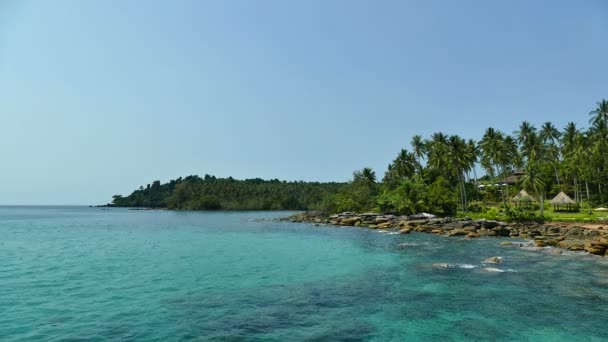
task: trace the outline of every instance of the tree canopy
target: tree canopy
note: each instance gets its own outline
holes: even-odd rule
[[[586,202],[588,208],[608,203],[608,191],[605,190],[608,180],[608,100],[600,100],[589,114],[590,128],[580,128],[573,122],[568,122],[561,131],[550,122],[543,122],[538,130],[530,121],[523,121],[512,135],[493,127],[486,128],[478,141],[438,132],[426,139],[416,134],[410,141],[411,152],[407,147],[402,148],[387,168],[382,179],[377,178],[375,171],[367,167],[354,172],[352,180],[347,183],[287,182],[277,180],[218,178],[207,175],[203,178],[196,176],[181,178],[162,184],[158,181],[137,190],[127,197],[115,196],[112,205],[121,206],[211,210],[218,209],[287,209],[296,210],[321,209],[329,212],[350,211],[377,211],[408,214],[424,211],[447,215],[472,210],[478,201],[488,201],[509,208],[511,196],[524,188],[538,203],[542,214],[544,199],[563,191],[572,196],[577,203]],[[484,182],[495,190],[481,192],[478,186]],[[477,177],[477,169],[486,171],[482,178]]]

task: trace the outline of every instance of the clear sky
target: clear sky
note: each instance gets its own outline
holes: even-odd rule
[[[191,174],[296,180],[347,181],[354,170],[370,165],[381,176],[389,162],[414,134],[430,135],[435,130],[477,139],[489,125],[511,133],[523,119],[538,124],[551,119],[559,128],[571,120],[585,126],[596,101],[608,97],[608,2],[600,0],[576,1],[472,1],[242,0],[192,1],[58,0],[52,1],[0,0],[0,204],[101,204],[157,179],[163,181]]]

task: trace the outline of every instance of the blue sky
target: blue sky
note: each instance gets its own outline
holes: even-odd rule
[[[163,181],[191,174],[297,180],[346,181],[355,169],[370,166],[382,175],[387,165],[415,134],[429,135],[436,130],[478,139],[488,125],[511,133],[523,119],[539,124],[550,119],[560,128],[569,120],[585,126],[596,101],[608,97],[608,3],[604,1],[362,1],[348,0],[270,1],[145,1],[79,0],[31,1],[4,0],[0,5],[0,204],[98,204],[157,179]]]

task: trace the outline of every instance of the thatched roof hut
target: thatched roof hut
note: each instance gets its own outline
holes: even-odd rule
[[[550,202],[550,203],[554,205],[554,210],[559,210],[560,206],[566,206],[567,210],[570,210],[572,205],[576,206],[577,203],[562,191],[560,193],[553,198]]]
[[[532,201],[534,200],[532,196],[529,195],[526,191],[522,189],[522,190],[513,197],[513,201],[519,202],[522,201]]]
[[[534,200],[535,199],[524,190],[523,189],[513,197],[512,200],[514,202],[519,206],[520,205],[525,205],[529,206]]]

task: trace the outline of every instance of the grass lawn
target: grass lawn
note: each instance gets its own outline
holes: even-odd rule
[[[546,204],[544,212],[544,215],[548,220],[558,222],[562,221],[565,222],[608,222],[608,212],[604,211],[593,211],[589,215],[587,208],[577,212],[558,211],[554,211],[552,206]],[[480,212],[469,212],[457,215],[461,217],[467,216],[473,219],[487,219],[507,221],[507,218],[500,206],[491,206]],[[540,210],[535,210],[535,214],[540,214]]]

